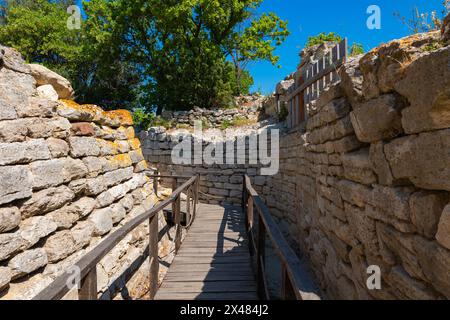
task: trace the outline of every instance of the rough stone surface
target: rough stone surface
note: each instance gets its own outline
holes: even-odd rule
[[[74,91],[69,81],[56,73],[52,71],[41,65],[34,64],[30,64],[29,66],[32,74],[36,81],[38,85],[50,85],[54,88],[57,93],[57,96],[61,99],[73,99],[74,95]]]
[[[406,179],[410,181],[418,187],[426,189],[437,190],[445,190],[450,191],[450,181],[448,177],[450,174],[450,159],[447,152],[450,148],[450,129],[431,132],[427,132],[416,135],[408,136],[401,138],[395,140],[385,146],[385,153],[391,168],[394,179]]]
[[[439,221],[438,230],[436,236],[437,241],[443,246],[448,249],[450,250],[450,205],[447,205],[443,211]]]
[[[378,97],[363,104],[351,113],[351,120],[357,136],[360,141],[369,143],[379,141],[385,139],[392,139],[399,135],[403,132],[401,120],[401,113],[402,103],[398,101],[397,97],[393,94],[389,94]]]
[[[10,267],[13,279],[15,279],[31,273],[34,271],[47,265],[48,261],[46,252],[43,249],[39,248],[37,249],[29,250],[22,253],[16,256],[8,262],[8,266]]]
[[[60,208],[71,201],[75,197],[74,192],[65,186],[60,186],[62,187],[46,189],[38,192],[34,194],[32,198],[28,200],[20,207],[23,217],[30,217],[39,214],[43,214]]]
[[[435,237],[440,219],[445,207],[448,203],[450,199],[448,193],[444,192],[440,192],[420,191],[412,195],[410,199],[411,215],[412,223],[416,226],[419,233],[430,239]]]
[[[46,252],[48,257],[48,261],[52,263],[59,261],[67,257],[76,251],[76,244],[75,240],[70,231],[66,230],[56,233],[48,238],[44,244],[43,248]]]
[[[26,65],[18,52],[0,45],[0,299],[31,299],[88,252],[96,247],[110,231],[129,220],[128,215],[149,210],[154,204],[150,180],[141,172],[149,167],[142,158],[141,145],[135,134],[131,113],[125,110],[105,111],[94,105],[80,105],[70,100],[73,96],[73,90],[67,80],[43,67]],[[102,285],[98,295],[114,297],[118,292],[129,290],[123,286],[139,266],[148,244],[148,225],[120,245],[120,254],[111,264],[110,272],[102,274]],[[172,244],[168,236],[164,234],[161,244],[170,252]],[[166,222],[161,214],[160,221],[160,230],[166,227]],[[104,206],[104,214],[93,211]],[[95,198],[102,193],[99,201]]]
[[[54,232],[57,228],[57,224],[53,220],[46,216],[40,216],[36,217],[32,217],[28,219],[23,221],[18,232],[20,233],[21,238],[27,241],[27,247],[30,247],[34,245],[41,239],[49,235]]]
[[[95,228],[94,235],[98,236],[102,236],[110,232],[113,226],[112,212],[111,208],[103,208],[105,209],[95,210],[93,213],[89,218],[90,221],[94,224]]]
[[[0,167],[0,205],[8,203],[18,199],[22,199],[30,197],[32,195],[31,184],[31,180],[30,173],[27,166],[7,166],[3,167]]]
[[[7,165],[28,163],[33,161],[40,160],[45,160],[50,159],[51,155],[48,147],[44,139],[39,139],[37,140],[32,140],[20,143],[0,144],[0,165]]]
[[[14,229],[20,224],[21,218],[21,214],[18,208],[16,207],[2,207],[4,208],[0,208],[0,233],[2,233],[10,231]]]

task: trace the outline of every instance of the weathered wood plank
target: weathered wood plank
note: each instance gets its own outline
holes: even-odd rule
[[[233,292],[223,293],[204,293],[200,292],[194,293],[175,293],[167,292],[169,293],[161,292],[157,294],[157,299],[162,300],[230,300],[258,300],[257,294],[252,292],[244,293],[239,292],[237,293]]]

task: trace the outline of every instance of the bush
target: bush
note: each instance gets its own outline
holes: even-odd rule
[[[334,42],[338,43],[342,41],[342,37],[340,35],[333,33],[335,32],[331,32],[327,34],[325,33],[321,33],[315,36],[310,36],[305,46],[305,48],[309,48],[310,47],[328,42]]]

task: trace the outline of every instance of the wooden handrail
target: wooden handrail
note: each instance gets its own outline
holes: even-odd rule
[[[251,255],[256,254],[258,292],[262,298],[269,299],[265,273],[267,272],[264,267],[265,257],[265,236],[267,234],[273,245],[274,250],[280,259],[282,267],[282,297],[285,299],[310,300],[319,300],[320,298],[315,292],[316,290],[314,284],[303,276],[301,271],[303,267],[299,259],[286,240],[270,213],[268,208],[253,187],[250,178],[246,175],[243,182],[243,199],[242,203],[246,218],[246,226],[249,237]],[[257,241],[256,243],[254,232],[256,226],[253,225],[253,215],[256,210],[258,215],[257,232]]]
[[[158,213],[173,203],[175,208],[179,208],[180,197],[183,192],[194,186],[194,196],[197,202],[198,198],[197,192],[199,176],[194,176],[178,188],[165,200],[159,203],[150,210],[140,215],[135,217],[119,229],[115,231],[107,237],[96,247],[72,266],[74,267],[70,269],[79,271],[79,279],[81,279],[81,286],[79,289],[79,299],[97,299],[96,267],[99,262],[122,240],[132,231],[144,222],[150,220],[150,256],[155,255],[155,247],[157,251]],[[57,300],[62,298],[72,289],[70,283],[74,275],[67,272],[58,277],[47,287],[36,296],[32,300]],[[154,261],[152,265],[152,282],[157,281],[157,271],[155,276],[155,271],[158,268],[154,265],[159,261]],[[153,292],[152,295],[157,292]]]

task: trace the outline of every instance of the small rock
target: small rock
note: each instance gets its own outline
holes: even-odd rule
[[[9,261],[8,265],[11,269],[12,279],[16,279],[28,274],[32,273],[34,271],[47,265],[48,261],[46,252],[41,248],[37,248],[39,249],[29,250],[24,252],[16,256]]]
[[[111,208],[106,208],[102,209],[96,210],[89,216],[89,220],[94,224],[95,228],[94,235],[97,236],[102,236],[110,232],[113,227],[113,222],[111,214]]]
[[[20,224],[21,218],[21,214],[18,208],[16,207],[6,207],[4,208],[0,208],[0,233],[2,233],[10,231],[14,229]]]
[[[57,101],[58,99],[58,94],[52,85],[44,85],[38,87],[37,90],[39,97],[47,99],[51,101]]]
[[[57,230],[57,226],[55,222],[46,216],[40,216],[36,217],[32,217],[26,220],[21,223],[19,233],[22,238],[28,242],[27,247],[31,247],[37,243],[41,239],[49,235]]]
[[[46,252],[48,256],[48,261],[52,263],[59,261],[67,257],[73,253],[77,250],[76,242],[69,230],[65,230],[57,233],[48,238],[45,243],[43,248]]]
[[[34,77],[38,85],[49,85],[53,86],[57,96],[57,99],[66,99],[70,100],[74,98],[74,91],[69,81],[58,74],[41,65],[35,64],[29,64],[31,71],[32,76]]]

